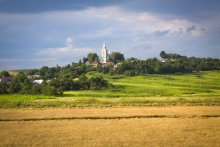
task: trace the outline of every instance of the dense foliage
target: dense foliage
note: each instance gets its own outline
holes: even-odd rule
[[[0,74],[0,78],[7,77],[11,76],[10,75],[7,71],[2,71]]]
[[[110,56],[110,61],[111,61],[115,63],[121,62],[125,60],[124,57],[124,55],[118,52],[112,52]]]
[[[95,53],[89,53],[87,56],[88,61],[91,62],[98,61],[99,59],[98,55]]]
[[[189,73],[195,71],[220,70],[220,61],[219,59],[205,58],[200,58],[190,57],[190,58],[176,54],[166,54],[163,50],[160,54],[161,58],[161,60],[156,58],[141,60],[133,58],[130,58],[123,62],[116,68],[115,68],[114,72],[118,74],[123,74],[133,76],[131,75],[148,74],[158,74],[179,73]]]
[[[10,94],[14,93],[31,94],[36,94],[53,95],[62,95],[63,93],[63,91],[61,89],[51,86],[46,83],[41,84],[41,85],[33,83],[33,80],[28,79],[26,75],[22,72],[19,72],[13,79],[12,81],[8,82],[0,82],[0,94]]]
[[[36,83],[35,84],[34,79],[28,79],[28,78],[23,72],[19,72],[13,79],[12,81],[8,82],[0,82],[0,94],[10,94],[14,93],[29,94],[34,94],[55,95],[62,95],[63,91],[70,90],[79,90],[96,89],[100,89],[105,88],[109,86],[108,81],[104,80],[102,76],[94,77],[93,77],[89,79],[85,76],[82,75],[77,78],[72,79],[74,78],[72,77],[78,77],[75,75],[81,75],[78,73],[72,72],[73,75],[65,73],[63,70],[59,70],[60,73],[50,72],[51,76],[48,76],[47,72],[45,72],[45,75],[40,75],[40,78],[47,79],[41,84]],[[39,70],[39,74],[43,71],[47,70],[52,68],[45,67],[43,67]],[[58,75],[62,73],[67,76],[66,77],[60,76]],[[70,72],[71,74],[71,69]]]
[[[13,93],[35,94],[54,95],[62,95],[63,91],[70,90],[78,90],[99,89],[106,88],[110,86],[110,84],[100,76],[98,77],[92,77],[88,79],[86,76],[87,72],[94,71],[112,75],[117,74],[123,74],[129,76],[139,75],[144,74],[157,74],[180,73],[189,73],[195,71],[220,70],[220,59],[188,57],[177,54],[168,54],[162,50],[160,54],[161,59],[153,58],[142,60],[134,58],[129,58],[124,61],[124,55],[117,52],[113,52],[110,57],[110,61],[114,62],[116,65],[109,65],[101,64],[98,59],[98,55],[94,53],[89,53],[87,57],[88,58],[84,58],[77,63],[73,63],[63,67],[58,66],[49,68],[51,67],[44,66],[39,69],[34,69],[25,74],[21,72],[12,78],[12,76],[6,71],[1,71],[0,76],[1,81],[0,84],[0,94]],[[42,79],[44,83],[38,84],[33,81],[37,79]],[[87,60],[92,64],[86,64]]]

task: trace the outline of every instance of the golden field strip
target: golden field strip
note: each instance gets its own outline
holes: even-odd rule
[[[220,146],[220,106],[168,106],[166,107],[100,107],[56,108],[30,109],[32,108],[14,109],[0,109],[0,146]]]

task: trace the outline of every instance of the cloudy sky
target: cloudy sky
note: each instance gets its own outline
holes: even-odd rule
[[[108,48],[112,51],[118,51],[124,53],[125,57],[134,57],[142,59],[154,57],[158,57],[161,50],[168,52],[177,53],[189,56],[206,57],[220,58],[220,0],[0,0],[0,70],[34,68],[38,68],[44,65],[50,66],[61,65],[66,65],[74,61],[76,62],[90,52],[95,52],[99,54],[103,43],[106,42]]]

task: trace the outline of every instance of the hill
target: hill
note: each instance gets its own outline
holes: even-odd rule
[[[186,74],[170,74],[164,75],[152,74],[148,74],[140,76],[135,76],[131,77],[127,76],[112,76],[95,72],[86,73],[88,77],[92,77],[96,76],[101,75],[110,82],[113,86],[109,88],[100,90],[79,90],[65,91],[63,96],[55,96],[33,95],[9,94],[11,95],[0,95],[0,107],[5,107],[9,108],[14,107],[70,107],[93,106],[156,106],[179,105],[220,105],[220,71],[208,71],[204,72],[198,72]]]
[[[20,69],[18,70],[8,70],[8,72],[12,75],[16,75],[20,72],[22,72],[26,74],[30,71],[34,69]],[[1,71],[0,70],[0,72],[1,72]]]

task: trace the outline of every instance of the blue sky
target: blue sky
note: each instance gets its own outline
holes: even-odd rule
[[[154,57],[158,57],[161,50],[191,56],[220,58],[220,0],[119,0],[57,0],[38,0],[34,1],[26,0],[0,0],[0,70],[31,68],[38,68],[45,65],[49,66],[62,65],[66,65],[74,61],[76,62],[90,52],[95,52],[99,54],[103,43],[106,42],[108,48],[112,51],[118,51],[124,53],[126,57],[134,57],[142,59]]]

